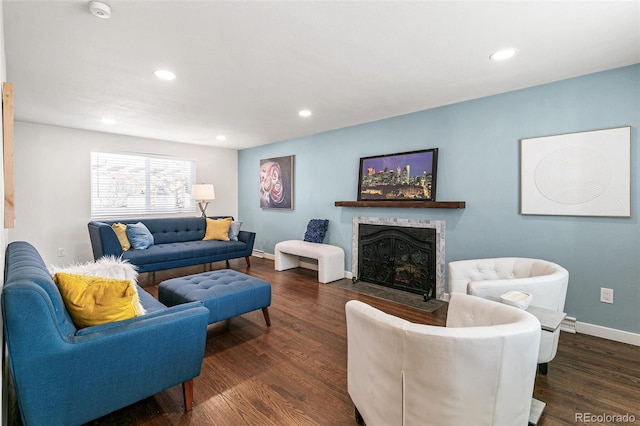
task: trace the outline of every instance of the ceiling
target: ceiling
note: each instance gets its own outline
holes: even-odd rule
[[[7,79],[15,85],[15,120],[156,139],[241,149],[303,136],[628,65],[640,63],[640,1],[285,1],[105,1],[113,8],[110,20],[91,16],[87,1],[63,1],[3,0]],[[518,55],[500,63],[487,59],[492,52],[505,47],[517,47]],[[172,70],[178,77],[172,81],[158,80],[152,72],[159,68]],[[297,115],[302,107],[314,113],[305,119]],[[108,126],[99,120],[109,116],[116,122]],[[217,135],[226,135],[226,141],[217,141]]]

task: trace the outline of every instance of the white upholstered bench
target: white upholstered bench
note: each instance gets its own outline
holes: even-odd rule
[[[303,257],[317,259],[318,263],[318,281],[322,283],[326,283],[338,280],[344,278],[344,252],[342,248],[335,246],[298,240],[289,240],[280,242],[275,245],[275,270],[280,271],[295,268],[300,266],[299,257]]]

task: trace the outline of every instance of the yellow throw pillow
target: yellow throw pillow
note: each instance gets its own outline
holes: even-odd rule
[[[128,251],[131,247],[126,231],[126,224],[118,223],[113,223],[112,228],[115,232],[123,251]]]
[[[228,232],[233,218],[229,218],[214,220],[215,219],[206,218],[206,231],[203,240],[214,240],[229,241]]]
[[[53,278],[59,289],[66,307],[76,326],[81,328],[133,318],[142,314],[137,293],[133,283],[129,280],[123,280],[76,274],[56,273]]]

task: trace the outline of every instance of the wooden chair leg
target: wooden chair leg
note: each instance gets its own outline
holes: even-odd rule
[[[268,307],[262,309],[263,315],[267,326],[270,327],[271,325],[270,317],[268,309]]]
[[[184,403],[185,408],[185,412],[191,411],[193,406],[193,379],[189,380],[182,383]]]
[[[229,269],[230,267],[229,261],[227,258],[226,263],[226,268]]]
[[[248,267],[250,267],[251,266],[250,257],[248,256],[246,257],[245,258],[247,266]]]

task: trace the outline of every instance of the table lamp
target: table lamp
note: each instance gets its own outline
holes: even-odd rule
[[[207,217],[205,211],[210,201],[215,199],[215,193],[213,184],[194,184],[192,186],[191,197],[196,200],[198,204],[203,217]]]

